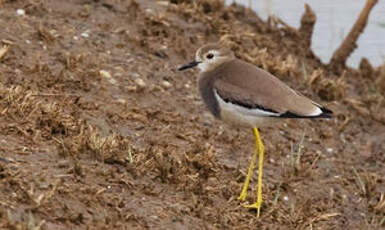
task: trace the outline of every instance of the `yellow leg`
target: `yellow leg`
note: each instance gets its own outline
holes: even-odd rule
[[[255,150],[253,155],[251,161],[248,172],[248,174],[244,183],[242,191],[238,199],[243,200],[241,201],[245,200],[249,183],[250,180],[252,175],[253,170],[255,166],[256,160],[258,154],[259,152],[259,166],[257,194],[257,200],[254,204],[245,206],[251,208],[256,208],[257,210],[257,217],[261,216],[260,215],[260,210],[262,203],[262,182],[263,164],[264,150],[264,146],[261,140],[257,127],[254,127],[253,132],[254,130],[255,142]]]
[[[247,191],[251,177],[252,177],[253,172],[257,158],[258,152],[258,141],[256,140],[254,153],[250,162],[250,167],[249,165],[248,173],[246,177],[245,181],[243,185],[242,191],[239,197],[237,198],[242,201],[243,201],[246,199],[247,195]],[[258,131],[257,128],[254,128],[254,134],[255,136],[257,132],[258,134]],[[255,138],[257,138],[256,135]],[[255,131],[256,129],[257,131]]]

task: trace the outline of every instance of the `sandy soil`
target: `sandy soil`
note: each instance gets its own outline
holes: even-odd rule
[[[239,6],[224,7],[219,1],[207,1],[93,0],[0,0],[0,228],[5,229],[380,229],[385,227],[385,99],[385,66],[373,68],[364,60],[358,70],[346,68],[336,70],[320,62],[309,47],[309,41],[303,38],[308,32],[288,27],[277,19],[261,21],[258,16]],[[264,201],[261,217],[257,219],[255,211],[246,208],[237,200],[253,149],[252,130],[237,130],[216,120],[205,110],[196,88],[196,71],[178,72],[176,68],[192,59],[196,49],[207,42],[220,40],[233,49],[238,57],[272,72],[297,90],[334,110],[335,118],[328,120],[307,121],[287,120],[273,127],[260,130],[267,150],[264,172]],[[247,202],[254,202],[257,175],[253,176]],[[25,9],[25,15],[17,15],[17,9]]]

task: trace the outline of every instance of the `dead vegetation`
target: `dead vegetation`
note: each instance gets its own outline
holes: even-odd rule
[[[342,67],[344,67],[347,59],[352,53],[357,46],[356,42],[360,34],[363,32],[368,20],[369,15],[372,9],[379,0],[367,0],[365,6],[357,19],[357,20],[347,36],[338,49],[334,52],[329,64],[331,68],[341,72]]]
[[[307,5],[300,29],[290,27],[278,18],[271,17],[266,23],[252,12],[239,6],[224,7],[222,1],[89,1],[81,5],[76,1],[0,1],[3,8],[0,15],[2,47],[0,55],[0,228],[23,229],[84,229],[88,227],[115,229],[227,229],[282,228],[299,229],[378,229],[384,226],[384,130],[385,119],[383,87],[385,72],[384,67],[372,67],[364,61],[359,70],[343,67],[340,73],[327,69],[311,51],[309,39],[316,16]],[[176,72],[176,66],[191,59],[196,48],[207,42],[219,40],[233,49],[237,56],[273,73],[302,93],[309,95],[334,110],[336,117],[331,121],[303,122],[289,121],[270,129],[262,129],[267,155],[264,183],[264,202],[261,219],[257,219],[254,212],[244,209],[237,200],[245,174],[241,169],[245,169],[252,150],[251,134],[246,130],[236,130],[212,119],[205,111],[195,89],[195,75],[183,76]],[[18,17],[13,28],[3,18],[17,17],[13,12],[19,8],[26,8],[26,15]],[[256,186],[252,186],[248,202],[254,199]],[[308,45],[299,46],[300,41]]]

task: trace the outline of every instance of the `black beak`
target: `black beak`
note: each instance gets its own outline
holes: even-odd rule
[[[198,61],[194,61],[190,63],[182,66],[178,68],[179,71],[183,71],[183,70],[195,67],[200,63],[202,63]]]

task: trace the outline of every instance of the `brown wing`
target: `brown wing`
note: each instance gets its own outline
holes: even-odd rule
[[[236,59],[225,64],[216,69],[214,74],[216,78],[214,85],[215,90],[224,101],[234,103],[249,108],[261,109],[268,112],[272,112],[283,117],[317,117],[328,111],[309,99],[297,93],[277,78],[269,73],[248,63]],[[315,116],[317,111],[323,111]]]

